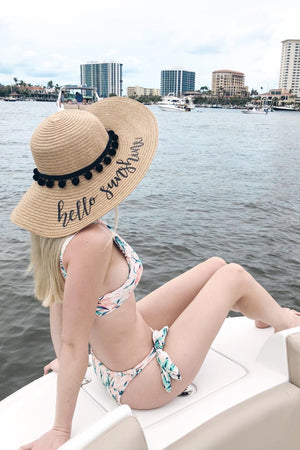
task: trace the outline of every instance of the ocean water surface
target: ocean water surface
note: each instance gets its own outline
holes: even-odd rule
[[[266,115],[243,115],[240,110],[197,109],[190,113],[163,112],[155,105],[151,109],[157,118],[160,130],[159,148],[148,173],[136,190],[120,205],[118,231],[136,250],[143,261],[144,273],[136,292],[137,299],[180,273],[212,256],[219,256],[230,262],[239,262],[267,289],[281,305],[300,309],[300,253],[299,243],[300,221],[300,113],[286,112],[273,112]],[[30,150],[30,136],[42,119],[55,112],[55,103],[23,102],[8,103],[0,101],[0,129],[1,163],[0,192],[1,206],[0,215],[1,237],[0,276],[0,393],[3,398],[42,374],[44,365],[54,357],[49,330],[48,310],[42,307],[33,297],[33,285],[31,277],[25,274],[29,259],[29,234],[10,222],[9,215],[31,183],[32,170],[34,166]],[[114,212],[104,217],[109,223],[114,223]]]

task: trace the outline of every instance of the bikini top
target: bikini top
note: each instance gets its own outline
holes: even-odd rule
[[[116,245],[120,250],[126,259],[129,269],[128,277],[122,286],[112,292],[107,293],[98,299],[96,311],[97,316],[101,317],[112,312],[123,304],[138,284],[142,275],[143,268],[140,259],[134,250],[118,235],[114,233],[114,241]],[[66,248],[70,241],[77,234],[74,234],[67,237],[63,244],[60,256],[60,266],[64,279],[67,275],[67,273],[63,266],[63,255]],[[102,221],[98,220],[97,222],[102,224],[111,230],[111,227]]]

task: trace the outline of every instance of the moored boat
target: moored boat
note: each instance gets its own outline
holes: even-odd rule
[[[10,102],[14,102],[17,101],[17,98],[13,96],[8,96],[10,97],[6,97],[5,96],[4,101]]]
[[[73,85],[65,85],[60,88],[56,104],[58,111],[66,109],[85,109],[88,105],[100,100],[97,91],[94,87],[87,86]]]
[[[192,111],[195,107],[194,103],[193,103],[191,98],[176,97],[174,93],[169,93],[167,96],[163,97],[162,101],[158,103],[159,108],[164,111],[183,112],[188,112]]]
[[[215,450],[292,449],[299,448],[300,436],[299,420],[300,408],[300,327],[276,333],[271,328],[259,329],[255,327],[254,322],[244,317],[236,317],[226,319],[194,381],[185,393],[163,407],[152,410],[133,410],[127,405],[117,406],[95,375],[92,367],[88,367],[79,395],[73,422],[72,438],[62,446],[62,450],[80,450],[94,448],[132,450],[158,450],[165,449],[174,450],[196,448]],[[0,402],[0,417],[2,428],[0,439],[1,449],[12,450],[35,439],[52,426],[55,408],[56,374],[52,373],[36,380]]]
[[[299,108],[295,108],[295,107],[291,105],[289,106],[273,106],[273,109],[276,111],[291,111],[293,112],[298,111],[299,113],[300,109],[300,106]]]
[[[266,115],[269,111],[269,109],[267,108],[259,108],[255,107],[253,108],[248,108],[241,111],[242,113],[247,114],[264,114]]]

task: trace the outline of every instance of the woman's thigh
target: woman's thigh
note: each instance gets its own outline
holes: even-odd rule
[[[161,406],[177,396],[192,382],[199,370],[209,350],[212,343],[229,312],[231,306],[238,298],[240,294],[240,285],[237,279],[237,270],[229,266],[225,266],[212,276],[190,304],[184,310],[174,322],[169,331],[164,349],[168,354],[173,362],[179,369],[181,376],[181,380],[172,380],[171,384],[172,388],[171,394],[165,391],[162,384],[159,365],[155,359],[128,385],[123,396],[122,401],[137,409],[149,409]]]
[[[146,322],[154,329],[159,329],[166,325],[171,326],[176,319],[190,303],[216,271],[226,264],[223,259],[216,257],[211,258],[173,279],[146,296],[141,300],[137,302],[137,307]]]

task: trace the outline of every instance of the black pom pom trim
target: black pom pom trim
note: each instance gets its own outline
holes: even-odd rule
[[[102,164],[98,164],[95,166],[95,170],[99,173],[103,171],[103,167]]]
[[[111,158],[108,156],[107,155],[104,159],[104,161],[103,161],[105,165],[109,165],[111,162]]]
[[[71,180],[72,184],[76,187],[80,182],[79,176],[83,176],[89,181],[93,176],[92,169],[100,173],[103,171],[103,164],[108,165],[112,162],[112,157],[116,155],[116,151],[118,148],[118,136],[112,129],[107,131],[109,139],[105,149],[95,161],[91,164],[75,172],[70,173],[63,175],[49,175],[42,173],[41,174],[36,167],[33,171],[33,179],[41,186],[45,186],[49,188],[53,187],[56,180],[59,187],[63,189],[66,185],[67,180]]]
[[[87,180],[90,180],[91,179],[93,175],[91,174],[93,173],[89,171],[84,174],[84,175]]]
[[[49,188],[53,188],[54,184],[54,181],[52,180],[47,180],[46,182],[46,186]]]
[[[58,181],[58,185],[60,188],[64,188],[66,185],[66,180],[60,180]]]
[[[76,177],[72,179],[72,183],[75,187],[76,186],[78,185],[80,181],[78,177]]]

